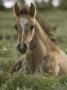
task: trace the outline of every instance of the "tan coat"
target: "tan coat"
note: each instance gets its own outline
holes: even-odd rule
[[[33,34],[32,37],[28,36],[30,37],[26,39],[29,40],[27,39],[31,40],[32,39],[31,45],[30,43],[29,46],[30,47],[33,49],[27,49],[27,51],[24,57],[20,59],[19,60],[17,64],[12,68],[10,72],[12,73],[10,74],[12,74],[17,71],[22,67],[24,71],[25,69],[26,73],[35,74],[40,74],[38,73],[42,74],[42,73],[44,74],[45,72],[49,74],[49,75],[53,75],[57,76],[58,75],[67,74],[67,57],[66,55],[61,49],[58,45],[51,41],[51,40],[44,30],[43,29],[35,18],[36,14],[36,9],[34,5],[32,4],[31,3],[30,10],[25,5],[25,8],[24,6],[22,10],[22,8],[18,8],[20,7],[16,4],[14,7],[16,15],[17,15],[19,26],[17,26],[19,30],[20,26],[19,19],[21,19],[22,15],[26,13],[26,15],[30,16],[27,18],[31,20],[32,22],[32,19],[35,25],[35,29],[33,33],[31,34]],[[21,38],[19,33],[18,31],[18,35],[20,38],[22,42],[22,36],[21,34]],[[17,11],[18,10],[20,11]]]

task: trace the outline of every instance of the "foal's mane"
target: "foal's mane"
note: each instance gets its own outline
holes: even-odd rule
[[[50,39],[53,43],[57,44],[57,40],[56,37],[52,34],[53,33],[51,32],[56,30],[56,27],[53,27],[48,24],[46,24],[46,22],[42,20],[40,16],[38,16],[37,14],[36,19],[42,27],[45,32]]]

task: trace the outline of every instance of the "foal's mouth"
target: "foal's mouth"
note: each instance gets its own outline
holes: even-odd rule
[[[27,50],[27,45],[25,44],[18,44],[17,49],[18,47],[18,49],[21,54],[25,54]]]

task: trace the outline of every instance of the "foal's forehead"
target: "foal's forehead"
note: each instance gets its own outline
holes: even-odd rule
[[[30,21],[26,18],[21,18],[20,20],[20,24],[24,24],[24,25]]]
[[[34,24],[34,19],[29,16],[21,16],[20,18],[19,16],[19,20],[20,24],[28,24],[26,23]]]

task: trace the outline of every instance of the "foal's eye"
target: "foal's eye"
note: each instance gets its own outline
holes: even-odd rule
[[[31,25],[30,28],[31,31],[34,27],[34,25]]]

